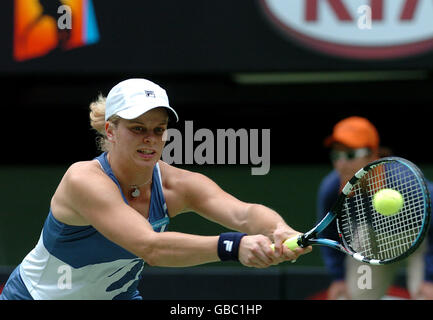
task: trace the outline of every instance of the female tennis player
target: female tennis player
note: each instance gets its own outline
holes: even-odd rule
[[[102,97],[90,105],[91,124],[101,135],[100,144],[104,152],[94,160],[75,163],[66,172],[51,200],[50,210],[37,245],[13,272],[7,282],[0,298],[5,299],[141,299],[137,288],[144,265],[177,267],[198,265],[218,261],[237,260],[245,266],[263,268],[296,259],[301,255],[310,252],[311,248],[290,250],[281,244],[286,239],[299,233],[286,224],[280,215],[265,206],[243,202],[225,192],[215,183],[203,175],[174,167],[160,160],[165,142],[164,135],[167,128],[169,116],[179,119],[174,109],[170,106],[165,90],[152,82],[144,79],[129,79],[118,84],[109,93],[106,99]],[[237,231],[225,233],[218,236],[203,236],[165,231],[170,219],[181,213],[191,211],[195,212],[210,220]],[[269,246],[275,242],[275,252]]]

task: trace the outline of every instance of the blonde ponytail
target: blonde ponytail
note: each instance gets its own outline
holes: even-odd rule
[[[90,111],[90,123],[93,129],[97,131],[100,135],[105,135],[105,108],[106,98],[101,94],[99,94],[98,99],[93,102],[89,105]]]
[[[99,94],[98,98],[90,104],[89,108],[91,113],[89,114],[91,127],[96,131],[98,135],[96,139],[97,146],[100,151],[104,152],[109,151],[111,147],[111,143],[108,141],[105,130],[105,114],[106,98],[101,94]],[[119,118],[117,115],[110,117],[109,121],[116,125],[118,124]]]

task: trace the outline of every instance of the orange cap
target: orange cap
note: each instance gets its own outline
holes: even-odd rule
[[[374,125],[367,119],[362,117],[353,116],[342,120],[335,125],[333,131],[332,135],[326,138],[324,142],[326,147],[330,147],[332,143],[338,142],[350,148],[363,148],[367,147],[373,149],[377,149],[379,146],[379,135]]]

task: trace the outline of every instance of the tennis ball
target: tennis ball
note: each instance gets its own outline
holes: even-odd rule
[[[381,214],[386,216],[390,216],[398,213],[403,206],[404,200],[402,196],[398,191],[392,189],[386,188],[388,189],[383,189],[379,191],[374,195],[373,200],[373,205],[376,211]]]

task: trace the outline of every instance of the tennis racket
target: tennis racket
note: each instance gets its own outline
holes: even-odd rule
[[[421,170],[413,163],[405,159],[397,157],[387,157],[372,162],[358,171],[344,187],[337,200],[331,209],[321,221],[312,229],[304,234],[286,240],[284,244],[290,249],[312,245],[319,245],[331,247],[349,255],[357,260],[374,265],[388,264],[403,259],[416,250],[423,240],[429,225],[431,212],[431,206],[430,195]],[[375,193],[384,188],[390,188],[400,192],[404,200],[403,206],[398,213],[390,216],[385,216],[377,212],[373,205],[373,197]],[[316,237],[335,219],[337,223],[339,241]]]

